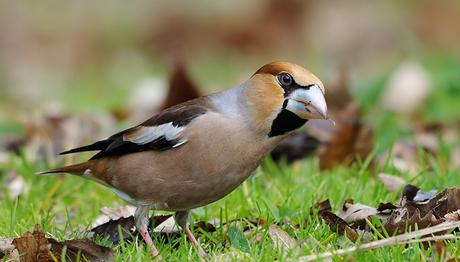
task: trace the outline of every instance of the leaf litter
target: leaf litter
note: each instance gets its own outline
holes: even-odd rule
[[[3,259],[10,261],[33,262],[38,261],[42,262],[49,261],[57,261],[61,260],[70,261],[114,261],[115,256],[114,251],[110,248],[99,245],[89,239],[67,240],[61,242],[52,238],[46,237],[39,225],[36,225],[33,232],[27,232],[17,238],[0,239],[0,258],[4,255]]]
[[[319,217],[334,231],[355,243],[359,240],[360,245],[346,249],[305,257],[304,261],[327,258],[336,255],[382,247],[389,245],[404,244],[414,242],[424,243],[426,248],[428,243],[448,239],[457,239],[458,237],[447,232],[460,226],[460,188],[449,188],[438,193],[434,190],[426,192],[415,186],[408,184],[403,188],[400,202],[395,204],[389,203],[380,203],[377,208],[354,202],[351,198],[346,200],[341,210],[336,214],[332,212],[329,200],[319,202],[312,207],[311,212],[317,211]],[[364,233],[373,232],[382,239],[375,241],[367,240]],[[374,218],[381,222],[381,227],[371,224]]]

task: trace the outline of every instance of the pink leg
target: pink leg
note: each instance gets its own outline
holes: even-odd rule
[[[158,256],[159,253],[154,244],[148,231],[149,216],[148,215],[150,208],[151,207],[145,206],[138,206],[135,212],[134,220],[135,218],[136,228],[149,248],[152,256],[154,257]]]
[[[197,240],[194,236],[190,229],[188,227],[189,211],[187,210],[188,211],[184,211],[176,212],[175,217],[175,219],[176,223],[180,225],[183,229],[187,237],[192,244],[197,248],[199,252],[202,257],[206,257],[208,255],[207,254],[202,248]]]

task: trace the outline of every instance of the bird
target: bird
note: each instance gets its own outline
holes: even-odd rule
[[[174,218],[189,240],[203,257],[207,255],[189,228],[190,211],[195,208],[205,206],[226,196],[246,180],[268,154],[286,137],[311,119],[328,119],[325,89],[320,79],[303,67],[293,63],[277,61],[262,66],[247,80],[235,87],[219,92],[193,99],[166,109],[140,124],[88,145],[62,152],[61,155],[90,151],[97,151],[87,162],[52,169],[38,174],[43,175],[61,173],[68,173],[92,180],[108,187],[120,198],[137,207],[134,216],[136,228],[147,245],[153,257],[160,255],[148,231],[149,214],[150,210],[175,212]]]

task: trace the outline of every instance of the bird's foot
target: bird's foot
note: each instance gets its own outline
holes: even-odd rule
[[[201,256],[203,257],[207,257],[208,255],[203,249],[200,245],[198,241],[196,239],[191,231],[188,227],[184,227],[184,229],[185,233],[188,238],[192,243],[198,250]]]
[[[160,254],[159,253],[157,249],[153,243],[153,242],[148,231],[149,230],[144,229],[140,229],[138,230],[148,247],[149,247],[151,255],[154,257],[156,257]]]

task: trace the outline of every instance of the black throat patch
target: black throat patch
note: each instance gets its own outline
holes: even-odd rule
[[[277,116],[274,120],[271,129],[270,133],[267,136],[272,137],[285,134],[286,133],[294,130],[300,127],[306,123],[308,121],[305,119],[303,119],[298,116],[290,111],[285,109],[282,109],[282,110]]]

